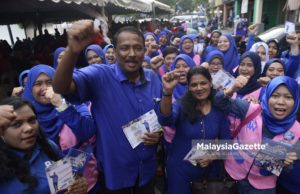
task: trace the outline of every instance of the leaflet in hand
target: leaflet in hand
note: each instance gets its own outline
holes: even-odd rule
[[[53,163],[45,169],[49,187],[52,194],[64,193],[73,182],[74,181],[74,177],[72,169],[72,166],[70,158],[65,158],[63,159],[58,161],[54,163]]]
[[[65,193],[68,188],[74,181],[76,176],[80,175],[81,176],[86,165],[91,156],[91,154],[83,151],[71,148],[66,156],[62,159],[56,162],[50,163],[45,169],[48,182],[51,193],[52,194]]]
[[[275,141],[272,140],[267,138],[263,138],[263,142],[266,146],[264,147],[267,149],[263,149],[259,151],[255,158],[254,163],[256,165],[272,173],[277,176],[279,176],[284,166],[284,159],[286,158],[286,154],[291,151],[292,147],[292,145],[286,143]]]
[[[196,146],[195,144],[184,158],[184,160],[189,161],[192,165],[196,166],[197,165],[197,161],[201,159],[205,159],[210,158],[216,156],[217,153],[213,151],[209,150],[204,150],[197,148],[197,143]]]
[[[227,89],[231,87],[234,83],[235,79],[231,74],[222,69],[220,69],[217,73],[212,75],[212,78],[213,88],[218,90],[223,89]]]
[[[139,144],[143,142],[142,138],[146,132],[157,132],[162,130],[161,126],[158,122],[157,116],[154,110],[150,110],[150,111],[135,119],[131,121],[122,127],[125,134],[129,142],[133,149],[137,147]]]

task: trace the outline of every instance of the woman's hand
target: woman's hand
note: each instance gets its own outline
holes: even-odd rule
[[[271,82],[271,78],[270,78],[266,76],[267,77],[261,77],[256,81],[259,83],[264,87],[266,87],[266,86],[269,82],[270,80]]]
[[[160,140],[161,135],[162,137],[162,132],[154,132],[150,133],[145,133],[143,137],[142,138],[145,146],[146,145],[151,145],[158,144]]]
[[[164,91],[171,94],[176,85],[178,84],[180,75],[179,73],[172,71],[167,73],[162,76],[162,80],[164,88]]]
[[[203,168],[209,166],[209,164],[213,161],[210,159],[201,159],[197,161],[198,165]]]
[[[13,90],[11,96],[13,96],[20,97],[22,94],[24,90],[25,89],[21,86],[19,87],[17,87],[13,88]]]
[[[153,57],[150,61],[150,65],[152,70],[156,72],[158,72],[158,70],[163,63],[164,59],[162,56],[155,56],[157,57]]]
[[[285,157],[284,164],[287,166],[292,165],[293,164],[296,159],[297,161],[297,156],[296,152],[290,152],[286,154],[286,159]]]
[[[54,92],[52,87],[48,87],[45,92],[45,97],[49,99],[50,99],[51,104],[56,107],[59,107],[62,103],[62,96],[60,94],[54,93]]]
[[[248,27],[248,34],[251,35],[255,35],[258,31],[258,24],[256,24],[258,23],[254,24]]]
[[[72,194],[86,194],[87,192],[88,186],[87,181],[85,177],[81,177],[77,179],[76,178],[75,182],[72,183],[68,188],[68,189],[67,193]]]

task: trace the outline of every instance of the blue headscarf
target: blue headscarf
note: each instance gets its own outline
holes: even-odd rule
[[[25,70],[21,72],[18,78],[19,84],[20,86],[24,87],[23,83],[23,79],[28,76],[29,70]]]
[[[108,49],[113,48],[114,50],[114,45],[113,44],[109,44],[105,46],[103,50],[104,52],[104,54],[106,54]],[[105,56],[106,64],[110,65],[109,64],[107,58]]]
[[[148,65],[152,64],[150,63],[151,59],[149,56],[148,56],[144,56],[144,61],[147,62]]]
[[[93,45],[89,45],[85,50],[85,56],[87,60],[87,52],[90,50],[94,51],[101,59],[102,60],[102,64],[106,64],[105,55],[104,51],[102,49],[99,45],[95,44],[91,44]]]
[[[194,47],[193,36],[189,35],[185,35],[181,37],[179,46],[180,54],[185,54],[189,56],[193,59],[195,54],[194,53]],[[190,39],[192,41],[192,45],[193,44],[191,53],[186,53],[184,50],[183,52],[182,45],[185,39]]]
[[[158,36],[158,42],[159,40],[162,36],[165,36],[166,40],[168,37],[168,32],[166,31],[161,31],[161,32]],[[168,45],[167,41],[164,45],[160,45],[160,51],[163,52],[166,48]]]
[[[47,135],[51,140],[56,141],[59,133],[62,128],[64,124],[64,122],[60,119],[59,118],[56,110],[54,106],[50,103],[45,105],[40,103],[33,97],[32,90],[33,87],[35,82],[39,75],[43,73],[50,77],[50,79],[54,79],[53,78],[55,71],[53,68],[47,65],[42,65],[42,64],[34,67],[30,69],[30,71],[28,75],[27,83],[24,90],[22,98],[26,99],[32,103],[37,112],[37,118],[39,122],[40,125]]]
[[[56,49],[54,53],[53,66],[54,69],[56,69],[58,64],[57,59],[58,61],[59,54],[65,50],[65,48],[64,47],[60,47]]]
[[[158,40],[157,36],[153,33],[152,32],[148,32],[144,34],[144,38],[146,41],[146,37],[150,35],[154,38],[155,41],[158,45]],[[150,53],[152,54],[148,57],[152,58],[161,54],[157,51],[154,53]]]
[[[271,59],[268,61],[266,63],[262,73],[261,76],[264,77],[266,76],[266,72],[271,64],[277,62],[281,64],[284,70],[284,73],[286,73],[286,68],[284,63],[281,59],[277,58],[272,58],[274,59]]]
[[[209,63],[215,58],[217,57],[220,58],[224,66],[224,55],[221,51],[217,50],[212,50],[214,51],[209,52],[207,56],[206,55],[206,59],[205,61]]]
[[[280,76],[271,80],[267,86],[266,87],[266,91],[263,97],[262,96],[262,101],[261,105],[262,107],[262,111],[263,123],[272,134],[276,135],[284,133],[291,128],[291,127],[294,123],[297,117],[297,114],[299,106],[299,90],[297,82],[293,79],[287,76]],[[283,119],[281,120],[276,119],[271,113],[268,104],[269,99],[273,93],[280,85],[285,85],[288,89],[291,94],[292,94],[294,101],[294,106],[290,114]]]
[[[184,54],[179,54],[174,60],[174,61],[171,66],[170,69],[172,72],[175,68],[176,64],[179,59],[184,60],[191,69],[192,67],[196,66],[196,65],[193,60],[188,55]],[[173,94],[173,96],[176,100],[182,97],[185,93],[188,88],[188,87],[187,83],[183,84],[179,83],[174,89]]]
[[[224,69],[228,72],[232,74],[234,69],[239,63],[239,57],[240,59],[238,52],[236,44],[234,38],[229,34],[224,34],[221,36],[225,36],[229,41],[230,46],[229,47],[227,51],[223,52],[224,56]]]
[[[237,91],[237,94],[241,96],[243,96],[252,92],[256,90],[262,86],[257,82],[257,80],[260,76],[261,72],[261,61],[259,55],[254,52],[245,52],[241,57],[240,62],[242,62],[246,57],[250,58],[253,63],[254,69],[254,73],[248,81],[248,82],[244,87]],[[238,68],[235,74],[237,76],[239,75],[238,70],[239,72],[239,68]]]

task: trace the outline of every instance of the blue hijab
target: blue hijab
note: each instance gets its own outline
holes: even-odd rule
[[[18,78],[19,84],[20,86],[24,87],[23,83],[23,79],[28,76],[29,70],[25,70],[21,72]]]
[[[184,60],[191,69],[192,67],[196,66],[196,65],[193,60],[188,55],[184,54],[179,54],[174,60],[174,61],[170,67],[170,71],[173,71],[175,68],[176,64],[179,59]],[[173,93],[173,97],[177,100],[183,96],[188,88],[188,87],[187,83],[184,84],[178,83],[176,87],[174,89]]]
[[[64,122],[60,119],[59,118],[56,110],[54,106],[50,103],[45,105],[40,103],[33,97],[32,90],[35,82],[39,75],[43,73],[47,75],[51,78],[52,80],[54,75],[55,71],[53,68],[47,65],[41,65],[43,64],[32,67],[28,75],[27,83],[24,90],[23,95],[22,97],[27,100],[31,102],[37,112],[37,118],[39,122],[40,125],[50,139],[56,141],[59,133],[62,128],[64,124]]]
[[[103,50],[104,51],[104,55],[105,55],[108,49],[113,48],[114,50],[114,45],[113,44],[109,44],[105,46]],[[105,56],[106,64],[110,65],[108,62],[107,58]]]
[[[168,36],[168,32],[166,31],[162,31],[158,36],[158,42],[159,40],[162,36],[165,36],[167,40]],[[166,48],[168,44],[167,45],[167,41],[164,45],[160,45],[160,49],[162,53]]]
[[[284,73],[286,73],[286,68],[284,63],[281,59],[277,58],[272,58],[274,59],[271,59],[268,61],[266,63],[262,73],[261,76],[264,77],[266,76],[266,72],[271,64],[277,62],[281,64],[284,70]]]
[[[53,66],[54,69],[56,69],[58,64],[58,60],[57,62],[60,53],[64,51],[66,49],[64,47],[60,47],[56,49],[54,53]]]
[[[224,55],[221,51],[217,50],[212,50],[214,51],[209,52],[207,56],[206,55],[206,59],[205,61],[209,63],[211,63],[211,61],[215,58],[217,58],[221,59],[221,60],[224,66]]]
[[[221,36],[225,36],[229,41],[230,46],[229,47],[227,51],[223,52],[224,56],[224,68],[225,70],[233,75],[233,71],[235,67],[239,64],[239,59],[240,59],[237,48],[234,38],[229,34],[224,34]]]
[[[102,60],[102,64],[106,64],[105,55],[104,51],[102,49],[99,45],[95,44],[91,44],[93,45],[89,45],[85,50],[85,56],[87,60],[87,52],[90,50],[94,51],[101,59]]]
[[[287,76],[280,76],[271,80],[267,86],[266,87],[266,91],[263,97],[262,96],[262,101],[261,105],[262,107],[262,111],[263,123],[272,134],[276,135],[284,133],[291,128],[291,127],[294,123],[297,117],[297,114],[299,106],[299,90],[297,82],[293,79]],[[285,85],[288,89],[289,91],[292,95],[294,100],[294,106],[291,113],[288,116],[281,120],[276,119],[271,113],[269,109],[268,103],[269,99],[273,93],[280,85]]]
[[[146,37],[150,35],[153,36],[154,39],[157,44],[158,44],[158,40],[157,36],[153,33],[152,32],[148,32],[144,34],[144,38],[146,41]],[[157,51],[154,53],[150,53],[152,54],[148,57],[152,58],[161,54]]]
[[[262,86],[257,82],[257,80],[260,76],[261,72],[261,61],[259,55],[254,52],[246,52],[241,56],[240,63],[246,58],[250,58],[253,63],[255,71],[253,76],[250,78],[248,82],[244,87],[237,91],[237,94],[241,96],[243,96],[252,92],[256,90]],[[239,72],[239,67],[235,73],[236,77],[239,75],[238,70]]]
[[[194,49],[193,36],[189,34],[190,35],[185,35],[181,37],[179,46],[180,54],[185,54],[189,56],[193,59],[195,55],[194,53]],[[183,52],[182,45],[185,39],[189,39],[191,40],[193,44],[192,48],[193,48],[191,52],[192,53],[186,53],[184,50]]]

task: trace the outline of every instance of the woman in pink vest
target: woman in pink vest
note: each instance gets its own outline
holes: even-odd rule
[[[263,139],[271,141],[280,142],[290,146],[296,143],[300,136],[300,125],[296,120],[296,116],[299,105],[299,91],[297,82],[288,76],[280,76],[272,79],[266,88],[265,94],[262,99],[261,105],[250,103],[241,99],[233,99],[229,97],[236,91],[246,85],[249,78],[244,76],[239,76],[236,81],[233,87],[222,92],[217,93],[214,99],[215,106],[219,107],[227,114],[231,113],[240,118],[241,124],[232,131],[235,143],[244,144],[261,144]],[[275,194],[276,181],[278,177],[267,168],[260,167],[257,162],[258,160],[259,149],[247,150],[238,149],[231,152],[225,163],[225,168],[231,177],[239,182],[239,191],[244,194]],[[285,167],[291,166],[297,157],[295,152],[290,152],[285,155],[285,159],[282,158]]]

